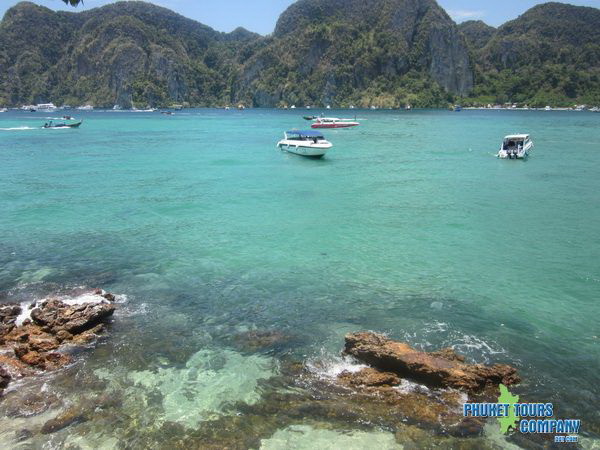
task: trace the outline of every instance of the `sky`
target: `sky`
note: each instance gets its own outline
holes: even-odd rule
[[[273,32],[278,16],[295,0],[150,0],[155,4],[166,7],[218,30],[228,32],[240,26],[252,31],[265,35]],[[438,0],[438,2],[450,15],[457,22],[474,19],[482,20],[491,25],[498,26],[507,21],[515,18],[533,6],[545,1],[531,0]],[[85,5],[77,8],[68,7],[60,0],[32,0],[36,3],[55,9],[60,9],[74,11],[93,8],[117,1],[115,0],[84,0]],[[572,0],[564,3],[569,3],[577,5],[600,7],[600,0]],[[0,16],[9,8],[16,4],[19,0],[0,0]]]

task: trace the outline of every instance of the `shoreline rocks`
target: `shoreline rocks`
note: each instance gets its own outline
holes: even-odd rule
[[[30,305],[28,310],[22,306],[14,303],[0,305],[0,396],[11,380],[33,375],[38,372],[56,370],[70,363],[70,356],[59,351],[61,347],[68,343],[79,345],[91,342],[103,331],[105,322],[115,311],[115,296],[100,289],[78,293],[78,297],[49,298]]]
[[[452,388],[471,393],[480,393],[490,387],[497,387],[500,383],[508,386],[519,383],[520,379],[515,368],[507,365],[497,364],[490,366],[479,364],[467,364],[462,356],[458,355],[451,349],[446,349],[436,352],[422,352],[411,348],[408,344],[394,341],[383,335],[371,332],[359,332],[346,335],[344,353],[382,372],[390,372],[399,376],[425,385],[434,388]]]

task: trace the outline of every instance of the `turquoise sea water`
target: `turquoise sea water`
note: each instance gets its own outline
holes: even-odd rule
[[[79,374],[92,373],[120,386],[131,400],[152,391],[158,396],[156,411],[140,416],[182,423],[192,429],[223,413],[218,400],[259,402],[262,382],[276,372],[282,356],[304,361],[316,358],[336,360],[346,332],[367,329],[380,331],[424,349],[452,346],[476,362],[503,362],[517,366],[525,382],[514,390],[529,400],[554,402],[558,417],[583,419],[583,432],[600,431],[600,303],[600,114],[568,112],[498,111],[356,111],[361,127],[324,133],[335,147],[320,161],[279,152],[275,146],[284,130],[308,126],[300,111],[250,110],[241,111],[189,110],[168,117],[157,113],[77,112],[85,121],[79,130],[39,130],[48,114],[13,112],[0,114],[0,290],[11,296],[42,295],[68,286],[97,286],[127,296],[108,339],[76,368]],[[230,336],[249,330],[272,330],[291,337],[274,349],[242,353],[231,349]],[[530,132],[536,145],[528,161],[499,160],[494,157],[504,134]],[[201,385],[191,398],[172,396],[181,377]],[[84,441],[106,440],[107,429],[73,428]],[[138,433],[115,425],[111,438],[137,444]],[[224,359],[208,380],[200,379],[215,356]],[[331,116],[348,116],[351,112],[331,111]]]

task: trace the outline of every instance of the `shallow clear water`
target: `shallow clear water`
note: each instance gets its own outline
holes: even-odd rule
[[[360,128],[325,132],[335,147],[320,161],[279,152],[275,146],[284,130],[308,126],[300,111],[247,110],[243,111],[191,110],[168,116],[152,113],[76,112],[86,121],[79,130],[39,130],[48,114],[12,112],[0,114],[0,289],[19,296],[74,285],[99,286],[127,297],[108,340],[77,369],[129,383],[126,389],[163,389],[162,412],[168,419],[196,426],[202,419],[196,412],[217,400],[187,401],[195,415],[167,408],[173,370],[192,371],[199,350],[226,355],[213,376],[228,380],[248,376],[225,395],[219,381],[202,382],[193,395],[228,397],[232,401],[259,397],[261,380],[276,372],[279,359],[285,356],[301,360],[338,354],[346,332],[367,329],[382,331],[426,350],[451,345],[477,362],[505,362],[518,366],[525,383],[514,390],[529,400],[553,401],[559,417],[584,419],[583,429],[599,431],[600,371],[600,233],[600,115],[582,112],[444,111],[357,111]],[[233,334],[255,329],[280,331],[291,338],[269,352],[233,352],[229,340]],[[530,132],[536,145],[528,161],[498,160],[494,156],[504,134]],[[287,439],[285,428],[269,442]],[[135,443],[135,433],[119,437]],[[351,113],[332,111],[331,116],[347,116]]]

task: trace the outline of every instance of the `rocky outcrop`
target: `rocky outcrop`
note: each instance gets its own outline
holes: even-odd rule
[[[434,0],[300,0],[291,5],[279,18],[274,37],[245,64],[240,79],[240,94],[253,100],[255,106],[275,106],[279,103],[324,104],[360,101],[375,79],[379,82],[377,92],[383,90],[388,104],[379,106],[404,106],[405,99],[397,98],[398,88],[406,83],[410,73],[418,73],[420,78],[429,78],[439,90],[461,95],[467,95],[473,88],[473,71],[466,43],[455,24]],[[264,70],[264,60],[273,58],[277,59]]]
[[[432,387],[453,388],[472,393],[480,392],[488,387],[503,384],[507,386],[518,383],[520,379],[515,368],[507,365],[496,364],[491,366],[487,366],[479,364],[466,364],[463,359],[450,350],[436,353],[421,352],[412,348],[407,344],[391,340],[382,335],[370,332],[347,334],[344,353],[351,356],[379,370],[394,373],[401,377]]]
[[[77,344],[88,343],[104,330],[104,322],[115,312],[115,295],[100,290],[96,290],[68,299],[52,298],[44,300],[30,306],[29,318],[25,318],[21,324],[16,322],[23,313],[23,307],[15,304],[2,305],[0,311],[0,390],[4,389],[12,378],[29,376],[39,371],[55,370],[69,363],[71,359],[69,355],[60,351],[61,346],[68,343]]]
[[[61,333],[65,331],[71,335],[79,334],[93,327],[106,318],[114,313],[115,306],[110,303],[83,304],[74,306],[67,305],[60,300],[52,299],[43,303],[31,312],[31,316],[34,323],[43,327],[48,330],[51,334],[56,335],[69,336]]]
[[[8,385],[10,382],[12,378],[11,376],[6,369],[0,366],[0,396],[2,395],[3,391]]]
[[[16,319],[22,311],[21,306],[16,304],[5,304],[0,306],[0,339],[6,334],[10,332],[15,326]]]
[[[154,105],[167,105],[186,101],[208,105],[230,103],[226,84],[235,65],[237,51],[260,37],[241,28],[232,33],[221,33],[166,9],[148,3],[131,1],[126,4],[110,5],[79,13],[58,12],[27,2],[22,2],[8,10],[0,28],[0,104],[26,104],[47,102],[77,104],[90,103],[98,107],[111,107],[117,103],[123,107]],[[209,59],[212,67],[207,67]]]

